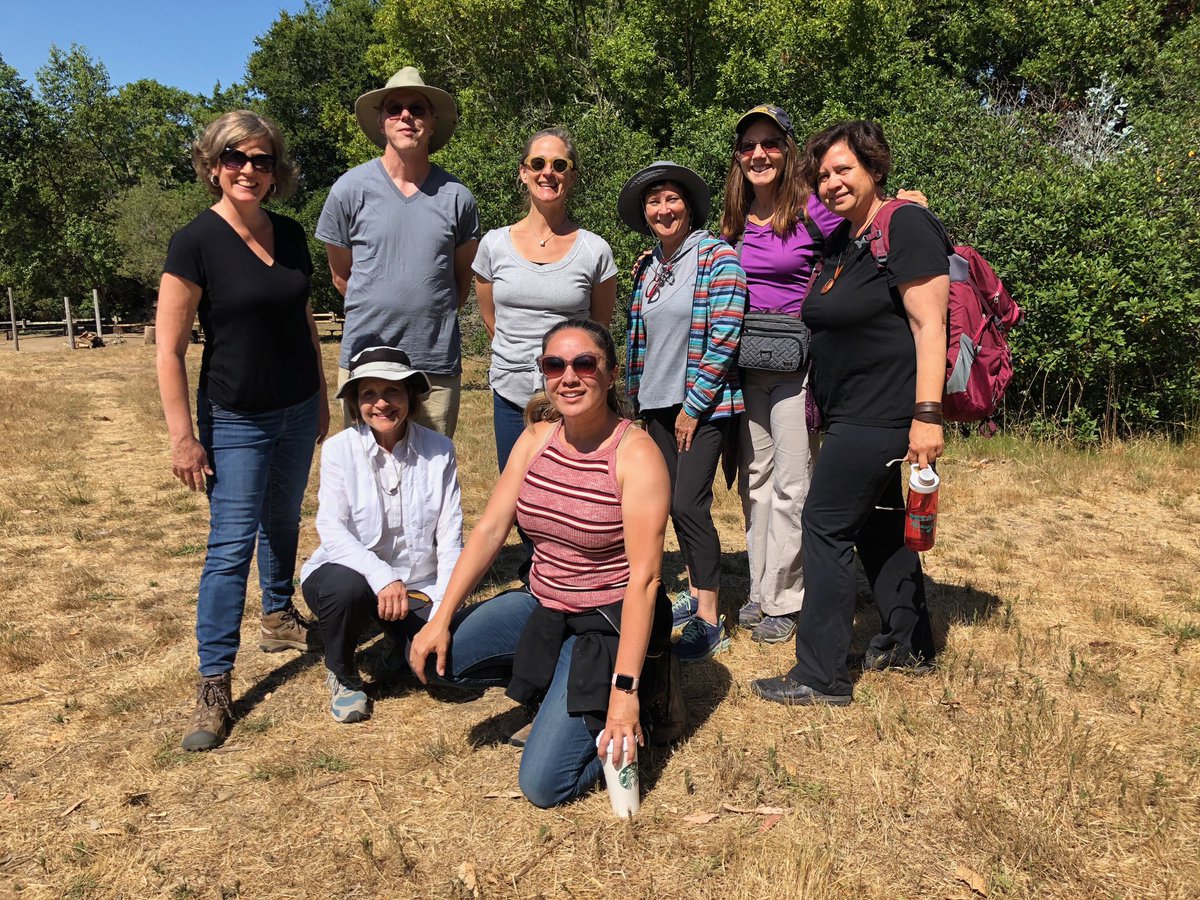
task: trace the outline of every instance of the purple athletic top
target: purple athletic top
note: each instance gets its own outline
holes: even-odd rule
[[[799,317],[814,262],[821,248],[815,248],[804,222],[799,222],[793,232],[781,240],[769,225],[759,225],[746,220],[740,262],[746,271],[750,311],[780,312]],[[827,238],[844,219],[824,208],[814,192],[807,203],[808,214]]]

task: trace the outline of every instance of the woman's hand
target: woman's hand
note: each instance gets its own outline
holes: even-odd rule
[[[404,618],[409,612],[407,588],[402,581],[396,580],[386,585],[377,595],[379,618],[385,621],[395,621]]]
[[[689,450],[699,421],[690,415],[685,409],[681,409],[675,423],[675,435],[677,442],[677,448],[680,453]]]
[[[172,444],[172,474],[192,491],[201,491],[205,489],[205,475],[210,477],[215,473],[210,465],[203,445],[192,435],[188,436]]]
[[[942,426],[914,420],[910,428],[909,446],[906,462],[915,463],[924,468],[930,465],[944,453],[944,435]]]
[[[924,193],[918,190],[908,190],[902,189],[897,192],[897,199],[904,200],[918,204],[926,208],[929,207],[928,199]]]
[[[409,660],[410,667],[423,685],[428,683],[425,671],[428,657],[432,653],[436,654],[436,670],[439,676],[445,676],[445,663],[451,642],[450,630],[434,621],[430,621],[418,632],[411,645]]]
[[[613,687],[611,691],[607,718],[605,728],[600,737],[597,750],[599,758],[606,759],[610,740],[612,745],[612,761],[615,768],[619,770],[625,763],[623,748],[628,748],[630,762],[635,761],[637,757],[637,747],[645,744],[639,720],[640,705],[637,693],[628,693]]]

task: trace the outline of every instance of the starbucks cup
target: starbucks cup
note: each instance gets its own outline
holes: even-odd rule
[[[638,811],[640,804],[639,779],[636,759],[630,759],[628,737],[623,742],[622,768],[618,769],[614,766],[612,757],[613,743],[609,741],[603,759],[603,771],[612,809],[617,818],[628,818]],[[602,731],[597,737],[597,748],[605,735]]]

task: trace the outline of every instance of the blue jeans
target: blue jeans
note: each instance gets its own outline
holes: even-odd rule
[[[513,659],[519,638],[537,602],[529,592],[518,589],[504,592],[488,600],[459,610],[451,621],[451,644],[444,677],[436,673],[436,657],[432,656],[427,661],[426,674],[431,683],[445,686],[486,687],[507,685],[511,678]],[[415,615],[400,621],[413,629],[408,636],[410,641],[428,617],[429,609],[414,609]]]
[[[567,710],[567,694],[571,656],[576,638],[572,634],[562,646],[551,684],[539,709],[521,758],[519,773],[519,786],[530,802],[541,808],[551,808],[570,801],[586,793],[594,786],[602,771],[602,764],[596,749],[597,732],[591,731],[581,715],[570,715]]]
[[[535,805],[547,809],[574,799],[590,790],[601,774],[602,764],[596,752],[596,732],[590,731],[582,716],[567,713],[567,688],[571,655],[576,637],[570,636],[561,649],[552,682],[534,720],[532,731],[522,754],[518,780],[523,793]],[[452,626],[451,656],[444,679],[435,676],[432,661],[426,671],[432,681],[443,685],[488,686],[508,683],[518,639],[537,602],[528,591],[512,590],[457,613]]]
[[[498,467],[503,472],[515,444],[525,429],[524,409],[493,391],[493,418]],[[528,574],[533,554],[533,543],[518,525],[518,532],[524,552],[524,557],[519,566],[518,576],[523,582],[528,583]]]
[[[525,428],[523,408],[505,398],[493,391],[493,414],[494,430],[498,467],[503,472],[513,448]]]
[[[218,407],[198,392],[198,434],[215,475],[209,478],[210,526],[207,554],[199,585],[196,630],[201,675],[208,676],[231,671],[237,653],[250,564],[257,545],[263,613],[277,612],[291,605],[301,508],[317,436],[319,394],[282,410],[244,415]]]

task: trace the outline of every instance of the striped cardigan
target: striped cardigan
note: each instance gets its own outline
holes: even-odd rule
[[[710,235],[698,244],[699,255],[687,352],[686,391],[683,406],[688,414],[702,421],[732,416],[743,411],[744,405],[736,361],[748,294],[745,273],[732,246]],[[646,341],[643,298],[651,258],[647,256],[638,268],[630,304],[627,346],[627,392],[635,407],[644,364]]]

